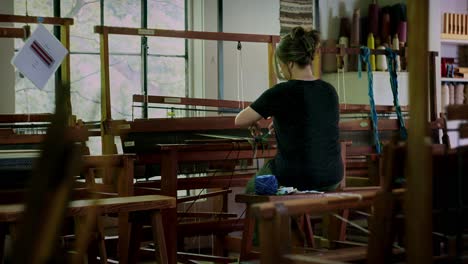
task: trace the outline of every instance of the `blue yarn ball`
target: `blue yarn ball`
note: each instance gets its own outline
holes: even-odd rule
[[[278,187],[278,183],[276,177],[273,175],[260,175],[262,176],[257,176],[255,179],[255,194],[260,195],[276,195]]]

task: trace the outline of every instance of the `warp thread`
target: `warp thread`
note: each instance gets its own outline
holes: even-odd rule
[[[260,175],[255,178],[255,194],[260,195],[276,195],[278,188],[278,183],[276,177],[273,175]]]

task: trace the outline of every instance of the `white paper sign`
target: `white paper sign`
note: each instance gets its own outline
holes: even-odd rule
[[[12,60],[12,64],[38,88],[42,89],[52,75],[57,69],[68,52],[67,50],[56,37],[52,34],[40,23],[37,28],[28,39],[23,47]]]

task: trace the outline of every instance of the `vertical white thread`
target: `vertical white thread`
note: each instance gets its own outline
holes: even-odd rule
[[[240,71],[240,78],[239,83],[240,81],[241,98],[242,110],[244,107],[244,86],[243,69],[243,62],[242,53],[242,49],[243,48],[239,49],[239,54],[240,58],[239,63]]]
[[[240,53],[238,49],[237,56],[237,78],[238,76],[237,85],[237,100],[239,104],[239,109],[244,109],[241,108],[240,93],[240,77],[239,79],[240,71]]]

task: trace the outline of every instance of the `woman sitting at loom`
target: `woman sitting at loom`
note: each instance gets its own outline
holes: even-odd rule
[[[257,122],[262,118],[273,118],[273,125],[278,147],[278,152],[275,158],[267,163],[256,175],[274,174],[280,186],[294,187],[300,190],[308,190],[327,191],[336,189],[343,178],[343,166],[340,153],[339,132],[339,106],[337,93],[332,85],[314,77],[311,64],[316,50],[320,42],[319,34],[316,30],[308,31],[301,27],[294,27],[289,34],[282,38],[275,52],[277,78],[288,80],[280,83],[267,90],[255,101],[237,115],[235,122],[236,126],[253,128],[259,131]],[[246,193],[255,193],[254,178],[247,186]]]

